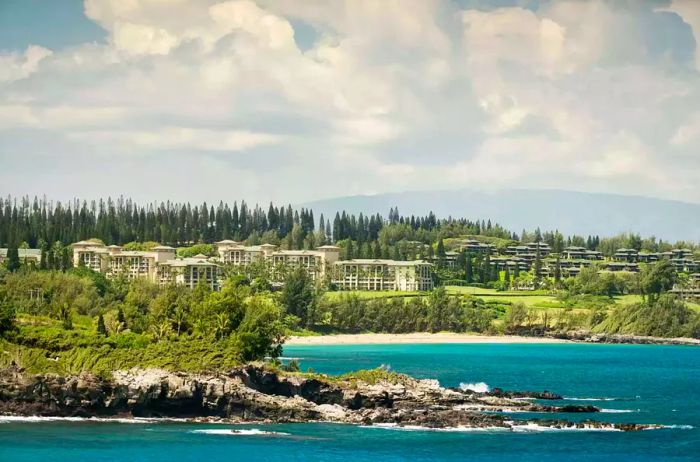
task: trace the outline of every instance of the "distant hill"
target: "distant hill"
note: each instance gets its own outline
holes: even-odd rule
[[[402,215],[424,215],[431,210],[440,218],[451,216],[473,219],[490,219],[518,233],[523,229],[532,230],[539,226],[543,231],[557,229],[566,234],[593,235],[608,236],[623,232],[634,232],[646,237],[653,236],[669,241],[686,240],[700,242],[700,204],[633,196],[576,192],[556,190],[524,190],[514,189],[489,192],[469,190],[443,191],[416,191],[363,196],[342,197],[297,204],[304,207],[311,207],[317,218],[321,213],[332,219],[336,211],[344,210],[351,213],[380,213],[386,217],[390,208],[397,206]]]

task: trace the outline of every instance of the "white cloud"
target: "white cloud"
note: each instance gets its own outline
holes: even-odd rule
[[[52,50],[36,45],[31,45],[26,48],[23,54],[13,53],[0,53],[0,83],[24,79],[36,71],[41,61],[52,54]]]
[[[188,127],[165,127],[157,130],[147,131],[77,131],[70,134],[71,139],[92,144],[115,143],[125,148],[145,148],[147,153],[151,150],[196,150],[219,151],[243,151],[261,146],[277,144],[282,141],[282,137],[264,133],[259,133],[242,130],[220,130],[200,129]]]
[[[28,157],[54,153],[57,158],[131,155],[139,159],[167,159],[175,180],[187,180],[193,164],[217,178],[238,174],[245,167],[248,181],[235,183],[228,196],[292,200],[357,193],[479,185],[485,187],[556,187],[657,195],[700,201],[700,163],[693,154],[700,131],[695,107],[700,107],[700,84],[695,71],[648,46],[664,33],[651,6],[634,2],[578,1],[543,2],[539,8],[464,9],[454,3],[436,0],[259,0],[85,0],[85,15],[105,29],[107,40],[55,52],[39,47],[0,56],[0,130],[22,132],[4,137],[0,154],[31,145]],[[672,1],[671,8],[698,33],[700,29],[693,2]],[[203,181],[197,193],[211,197],[222,190],[212,181]],[[27,187],[26,176],[3,178],[10,187]],[[149,174],[134,167],[134,181]],[[75,181],[66,179],[66,187],[75,195]],[[121,180],[110,186],[120,193]]]

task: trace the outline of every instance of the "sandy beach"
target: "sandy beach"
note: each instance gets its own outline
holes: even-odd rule
[[[570,343],[570,341],[559,339],[535,337],[507,336],[494,336],[452,333],[436,333],[382,334],[368,333],[366,334],[349,334],[291,337],[284,344],[289,345],[341,345],[364,344],[423,344],[456,343],[472,344],[495,343],[509,344],[520,343],[535,344]]]

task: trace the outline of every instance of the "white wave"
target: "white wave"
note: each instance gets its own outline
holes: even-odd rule
[[[686,430],[696,428],[692,425],[662,425],[662,426],[658,428],[667,429],[681,429]],[[655,428],[649,428],[646,430],[653,430],[657,428]]]
[[[193,422],[193,419],[182,418],[150,417],[125,417],[121,418],[117,417],[70,417],[48,416],[26,416],[0,415],[0,423],[31,423],[54,422],[75,422],[98,423],[113,423],[136,424],[144,424],[164,422]]]
[[[404,431],[417,431],[440,432],[483,432],[506,431],[510,429],[506,427],[498,427],[494,426],[488,427],[466,427],[462,426],[456,427],[434,428],[411,425],[400,426],[395,423],[380,423],[377,424],[361,426],[361,428],[374,428]]]
[[[590,426],[578,427],[573,426],[569,427],[554,427],[544,426],[531,422],[524,424],[513,424],[510,429],[514,432],[545,432],[568,431],[584,431],[589,432],[593,431],[608,432],[618,432],[623,430],[611,427],[605,427],[603,428]]]
[[[253,428],[251,429],[205,429],[193,430],[189,433],[207,434],[214,435],[239,436],[286,436],[290,435],[289,433],[269,431],[260,430],[260,429]]]
[[[290,361],[294,360],[295,361],[299,361],[304,359],[305,358],[297,357],[287,357],[281,356],[276,358],[280,360]]]
[[[639,408],[635,410],[625,409],[600,409],[601,414],[602,413],[631,413],[640,412]]]
[[[88,422],[111,423],[124,423],[135,424],[152,423],[166,420],[171,421],[180,420],[178,419],[139,418],[109,418],[87,417],[65,417],[43,416],[13,416],[5,415],[0,417],[0,423],[29,423],[52,422]]]
[[[490,391],[490,387],[484,382],[479,382],[475,383],[460,383],[459,388],[464,391],[472,391],[476,393],[487,393]]]

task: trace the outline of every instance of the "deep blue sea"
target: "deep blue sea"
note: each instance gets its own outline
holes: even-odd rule
[[[0,423],[0,461],[208,461],[355,461],[558,460],[625,461],[647,460],[700,461],[700,349],[692,347],[658,346],[561,344],[549,345],[490,345],[382,345],[287,347],[284,356],[301,358],[302,368],[333,374],[382,365],[420,377],[437,379],[446,386],[483,382],[491,387],[522,390],[551,390],[575,401],[597,405],[608,411],[594,417],[603,420],[665,424],[670,428],[631,433],[578,431],[513,432],[465,432],[417,431],[321,424],[255,425],[242,427],[250,430],[248,435],[234,435],[227,432],[229,425],[170,423],[25,422],[7,421]]]

